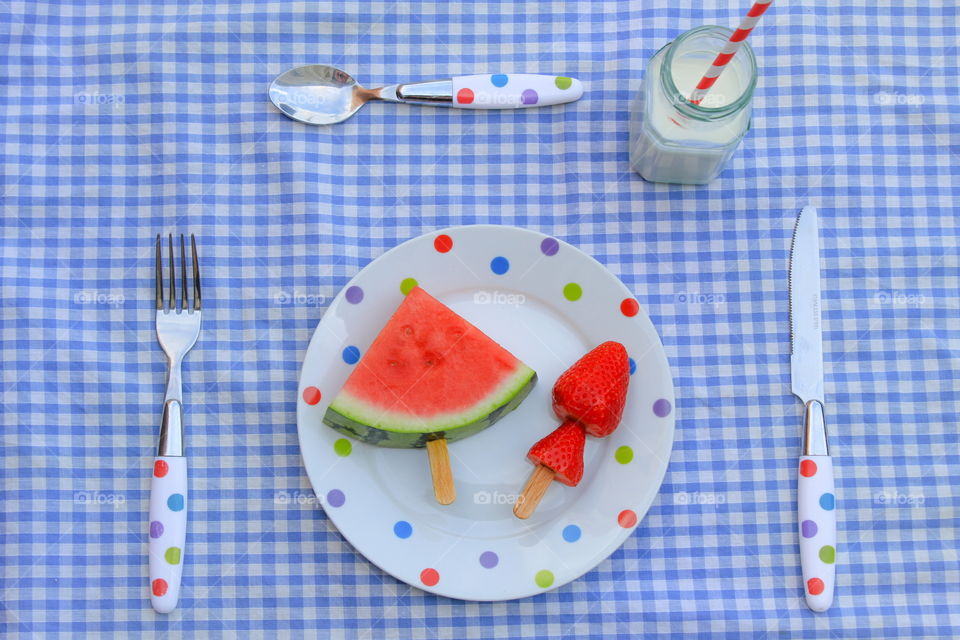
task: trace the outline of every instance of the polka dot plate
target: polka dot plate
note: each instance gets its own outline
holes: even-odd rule
[[[421,236],[392,249],[362,270],[332,302],[311,340],[302,369],[298,401],[298,429],[303,458],[311,482],[328,517],[359,552],[391,576],[427,591],[457,599],[487,601],[527,597],[565,584],[597,566],[623,543],[649,508],[661,484],[672,447],[674,431],[674,393],[668,364],[656,330],[630,291],[602,265],[569,244],[529,230],[489,225],[450,228]],[[458,498],[445,507],[434,501],[426,451],[379,448],[344,437],[321,422],[326,407],[405,294],[417,284],[465,317],[537,371],[540,382],[519,408],[488,429],[449,446]],[[611,437],[586,440],[584,480],[575,488],[553,483],[535,514],[524,522],[512,515],[513,503],[533,468],[524,456],[531,445],[559,425],[550,404],[552,385],[558,376],[589,349],[606,340],[622,341],[631,357],[631,383],[623,421]]]

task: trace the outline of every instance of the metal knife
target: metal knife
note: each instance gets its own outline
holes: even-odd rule
[[[804,402],[802,449],[798,471],[798,516],[801,566],[806,603],[815,612],[824,612],[832,605],[835,583],[836,543],[836,502],[832,461],[828,450],[824,409],[823,361],[822,345],[818,223],[816,208],[806,206],[796,220],[791,251],[789,274],[789,293],[791,336],[791,370],[792,392]]]

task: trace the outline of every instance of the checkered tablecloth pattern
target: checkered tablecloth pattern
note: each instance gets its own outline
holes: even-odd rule
[[[958,5],[953,2],[776,2],[751,37],[761,68],[752,131],[722,176],[706,188],[653,185],[630,173],[627,161],[627,113],[648,57],[678,33],[701,24],[737,25],[745,3],[605,1],[367,2],[8,0],[0,3],[0,403],[0,629],[6,637],[248,637],[485,638],[498,637],[947,638],[960,636],[960,461],[958,415],[960,387],[960,102],[958,98]],[[484,222],[529,227],[563,238],[597,258],[632,288],[660,331],[675,379],[678,419],[674,453],[659,497],[628,543],[583,578],[552,592],[520,601],[488,604],[456,602],[400,584],[355,553],[317,507],[300,460],[295,423],[296,386],[301,357],[327,302],[362,266],[405,239],[448,225]],[[188,553],[180,608],[168,617],[154,614],[147,599],[146,510],[165,371],[151,314],[154,235],[165,231],[197,233],[206,276],[203,333],[185,368],[191,495]],[[839,566],[836,605],[823,616],[803,605],[795,519],[795,482],[801,408],[789,392],[786,267],[792,221],[803,204],[818,205],[821,225],[828,407],[838,486]],[[367,85],[484,72],[543,72],[580,77],[588,91],[575,105],[513,112],[460,111],[373,103],[342,125],[316,129],[287,120],[266,99],[268,82],[289,67],[314,62],[337,64]]]

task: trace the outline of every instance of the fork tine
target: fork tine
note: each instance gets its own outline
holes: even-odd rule
[[[181,305],[181,309],[186,312],[189,309],[187,293],[187,267],[185,251],[184,235],[180,233],[181,273],[182,292]]]
[[[162,264],[161,237],[158,232],[156,239],[156,263],[155,268],[156,290],[155,294],[156,298],[156,310],[163,310],[163,287]]]
[[[170,290],[170,299],[169,308],[171,311],[176,310],[176,282],[174,258],[172,239],[172,232],[168,236],[169,260]]]
[[[194,309],[199,312],[201,308],[201,288],[197,249],[194,235],[191,234],[192,261],[193,267],[194,297]]]

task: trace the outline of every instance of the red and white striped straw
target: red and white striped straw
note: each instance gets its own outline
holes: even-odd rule
[[[735,55],[744,41],[756,25],[773,0],[757,0],[751,8],[735,32],[731,36],[708,70],[689,97],[689,101],[694,104],[700,104],[726,66]]]

